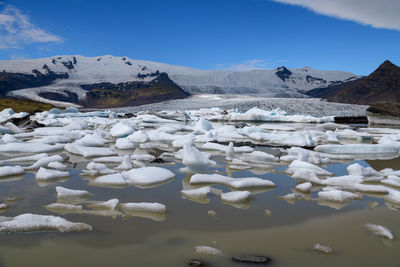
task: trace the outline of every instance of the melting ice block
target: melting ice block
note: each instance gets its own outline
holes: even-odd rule
[[[196,174],[191,177],[190,182],[192,184],[218,184],[225,185],[232,188],[237,189],[243,188],[264,187],[274,187],[275,185],[274,183],[268,180],[254,177],[238,178],[232,178],[218,174]]]
[[[24,174],[24,168],[23,168],[20,166],[2,166],[4,167],[0,167],[0,177],[2,177],[18,175]]]
[[[342,145],[330,144],[325,145],[319,145],[315,147],[315,151],[320,152],[332,154],[353,154],[351,155],[358,154],[399,154],[399,148],[395,146],[390,145],[376,144],[348,144]]]
[[[234,203],[239,202],[243,202],[247,200],[251,197],[251,192],[247,191],[232,191],[234,192],[221,193],[221,199],[224,201]]]
[[[74,190],[59,186],[57,186],[56,189],[57,194],[57,198],[61,199],[65,199],[74,198],[74,199],[79,198],[86,198],[92,195],[92,194],[85,190]]]
[[[35,178],[38,180],[50,180],[62,178],[67,177],[69,177],[69,173],[68,171],[64,171],[52,170],[41,167],[36,174]]]
[[[119,122],[113,126],[110,131],[110,134],[114,137],[120,138],[121,137],[125,137],[133,133],[134,131],[131,127],[120,122]]]
[[[145,187],[163,183],[172,179],[176,175],[168,169],[157,167],[143,167],[141,168],[133,169],[129,171],[121,173],[128,184],[131,184],[137,186]]]
[[[287,172],[292,173],[294,173],[299,170],[306,171],[310,173],[313,173],[317,175],[332,175],[332,173],[313,164],[306,162],[298,160],[294,160],[289,166]]]
[[[393,239],[393,235],[391,231],[388,228],[381,225],[372,224],[370,223],[365,224],[365,225],[371,232],[380,237],[382,237],[387,238],[392,240]]]
[[[15,217],[8,217],[0,216],[0,232],[25,232],[48,231],[70,232],[81,231],[92,231],[93,227],[85,223],[77,223],[71,222],[61,217],[48,215],[41,215],[26,213],[27,214],[22,214]]]
[[[322,191],[318,192],[318,196],[320,200],[322,200],[336,202],[342,203],[347,202],[351,200],[358,200],[361,198],[360,195],[353,193],[336,189],[330,189],[332,190]]]
[[[72,144],[67,144],[66,146],[65,144],[65,149],[67,152],[83,156],[84,157],[95,157],[110,156],[117,155],[116,151],[109,149],[111,148],[95,147],[86,147],[78,145]]]

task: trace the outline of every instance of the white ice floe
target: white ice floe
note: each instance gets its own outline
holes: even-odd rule
[[[364,225],[367,226],[365,227],[371,231],[371,232],[380,237],[387,238],[391,240],[393,239],[393,235],[391,231],[388,228],[381,225],[371,224],[372,223],[368,223]]]
[[[268,153],[260,151],[254,151],[250,153],[243,153],[241,157],[240,158],[241,160],[249,162],[261,163],[277,161],[278,159],[274,156]]]
[[[78,145],[72,144],[69,144],[65,145],[65,150],[70,153],[80,155],[84,157],[97,157],[108,156],[117,155],[116,151],[109,149],[111,148],[99,147],[86,147]]]
[[[104,210],[115,210],[118,208],[119,204],[119,200],[115,198],[105,201],[98,201],[92,202],[87,206],[93,209]]]
[[[323,245],[322,245],[318,243],[316,244],[314,244],[314,249],[317,251],[328,254],[331,254],[333,250],[331,250],[333,249],[327,246]]]
[[[306,162],[298,160],[294,160],[288,167],[287,172],[290,173],[294,173],[299,170],[306,171],[310,173],[313,173],[317,175],[332,175],[332,173],[313,164]]]
[[[156,158],[152,155],[148,154],[132,154],[131,156],[131,160],[147,162],[149,162],[155,159]]]
[[[74,190],[59,186],[57,186],[56,189],[57,194],[57,198],[62,199],[67,199],[74,198],[72,199],[80,198],[84,199],[92,195],[91,193],[85,190]]]
[[[194,248],[196,253],[198,253],[208,255],[222,255],[222,251],[216,248],[207,246],[197,246]]]
[[[44,158],[48,157],[48,154],[46,153],[38,153],[40,154],[35,154],[30,156],[18,157],[7,159],[2,161],[5,163],[10,163],[25,162],[36,161],[41,159]]]
[[[123,161],[114,169],[121,170],[129,170],[133,168],[132,166],[131,159],[129,155],[125,155]]]
[[[23,167],[19,166],[4,166],[0,167],[0,177],[13,176],[17,175],[21,175],[24,174],[25,171]]]
[[[110,133],[113,137],[121,138],[122,137],[126,137],[134,132],[134,129],[131,127],[123,123],[119,122],[118,122],[111,128]]]
[[[113,173],[115,174],[111,174],[100,176],[89,182],[90,185],[109,186],[112,187],[118,187],[125,186],[127,183],[124,177],[119,173]]]
[[[50,152],[62,150],[65,146],[62,144],[51,145],[40,143],[39,143],[17,142],[19,143],[15,143],[1,144],[0,147],[0,152],[19,153],[37,153]]]
[[[50,162],[47,166],[49,168],[51,168],[59,170],[67,170],[67,166],[66,165],[62,163],[57,161],[52,161],[54,162]]]
[[[0,232],[25,232],[48,231],[70,232],[81,231],[92,231],[93,227],[85,223],[77,223],[71,222],[63,218],[57,216],[45,215],[41,215],[26,213],[27,214],[22,214],[15,217],[8,217],[0,216]]]
[[[30,166],[26,167],[27,170],[31,170],[40,168],[41,167],[46,167],[52,162],[60,162],[64,160],[62,156],[58,155],[52,155],[54,156],[50,156],[42,158],[38,160]]]
[[[251,196],[251,192],[247,191],[232,191],[234,192],[221,193],[221,200],[228,202],[234,203],[239,202],[243,202],[249,200]]]
[[[40,180],[52,180],[69,177],[69,172],[67,171],[63,171],[53,170],[47,169],[43,167],[40,167],[40,168],[36,174],[35,179]]]
[[[82,146],[91,147],[100,147],[104,146],[107,142],[107,140],[103,139],[99,133],[95,132],[92,134],[88,134],[83,137],[82,138],[75,141],[74,144]]]
[[[366,181],[379,181],[384,179],[383,175],[372,168],[370,167],[364,167],[357,163],[356,163],[349,165],[347,168],[349,175],[354,175],[363,176],[363,180]]]
[[[332,154],[348,154],[352,155],[357,154],[391,154],[395,155],[399,153],[399,148],[391,145],[373,144],[346,144],[342,145],[330,144],[324,145],[319,145],[315,147],[315,151],[320,152]]]
[[[116,140],[115,146],[116,148],[121,150],[134,149],[135,147],[135,145],[126,138],[120,138]]]
[[[149,139],[147,133],[141,130],[140,130],[138,131],[137,131],[128,136],[127,137],[128,140],[133,143],[144,143],[148,141]]]
[[[207,197],[207,194],[211,192],[211,190],[210,186],[206,186],[198,188],[194,189],[191,189],[181,190],[181,194],[186,197],[189,198],[195,198],[193,199],[203,198]]]
[[[192,184],[218,184],[227,186],[236,189],[246,188],[269,187],[274,187],[275,185],[274,183],[268,180],[259,178],[252,177],[240,178],[232,178],[225,176],[217,174],[196,174],[191,177],[190,182]]]
[[[174,173],[167,169],[158,167],[143,167],[141,168],[133,169],[129,171],[121,173],[128,184],[130,184],[141,187],[146,187],[163,183],[168,181],[175,177]]]
[[[203,134],[208,131],[212,129],[214,129],[213,128],[211,124],[208,120],[204,118],[200,118],[198,122],[196,124],[193,129],[193,133],[196,134]]]
[[[400,191],[394,190],[390,190],[388,195],[385,196],[385,200],[390,203],[400,206]]]
[[[300,184],[295,187],[296,190],[302,192],[306,193],[310,192],[312,188],[312,184],[310,182],[307,182]]]
[[[211,160],[196,148],[192,142],[191,142],[184,144],[183,153],[183,158],[182,163],[186,165],[191,171],[204,171],[207,165],[216,165],[216,162]]]
[[[342,203],[347,202],[353,200],[358,200],[362,197],[358,194],[357,194],[349,192],[336,189],[330,189],[326,191],[322,191],[318,192],[318,196],[320,200],[336,202]]]
[[[95,175],[102,175],[115,173],[118,171],[110,169],[106,166],[107,165],[101,163],[89,162],[87,165],[85,170],[83,170],[83,174],[86,175],[94,176]]]
[[[144,202],[141,202],[137,203],[121,203],[120,205],[122,210],[126,211],[135,212],[147,212],[162,213],[166,212],[166,206],[163,204],[155,202],[154,203]]]
[[[12,135],[8,134],[4,134],[2,138],[1,137],[1,141],[3,141],[5,143],[21,143],[23,142],[19,140]]]

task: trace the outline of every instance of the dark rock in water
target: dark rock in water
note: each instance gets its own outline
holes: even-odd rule
[[[335,116],[334,119],[335,123],[353,124],[367,124],[368,122],[368,120],[366,116]]]
[[[164,162],[166,161],[161,158],[157,158],[153,160],[149,163],[166,163]]]
[[[122,115],[119,114],[115,117],[118,118],[130,118],[135,117],[137,116],[133,113],[125,113]]]
[[[264,256],[249,255],[245,254],[247,255],[241,255],[232,257],[232,259],[233,261],[251,263],[264,264],[268,264],[272,261],[270,257]]]
[[[223,115],[227,115],[229,113],[225,110],[223,110],[221,114]]]
[[[243,128],[248,126],[249,125],[244,122],[238,122],[236,123],[235,123],[234,127],[237,128]]]
[[[45,125],[40,123],[35,120],[31,120],[30,117],[30,115],[25,116],[20,118],[11,118],[8,120],[4,122],[4,124],[8,122],[10,122],[21,128],[32,129],[42,127],[46,126]]]
[[[201,261],[197,259],[193,259],[189,261],[188,264],[190,266],[198,267],[203,266],[205,266],[205,264]]]
[[[368,122],[371,124],[380,124],[399,125],[400,123],[400,104],[391,102],[377,102],[373,104],[366,110],[366,113],[368,118]]]

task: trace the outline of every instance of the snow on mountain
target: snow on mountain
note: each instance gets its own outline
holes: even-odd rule
[[[57,92],[63,94],[67,91],[75,93],[81,100],[86,95],[86,91],[82,89],[80,85],[87,84],[95,84],[105,82],[115,84],[125,82],[139,81],[148,82],[156,78],[153,74],[158,71],[167,73],[170,79],[187,91],[193,93],[229,93],[252,94],[262,94],[268,96],[303,96],[300,92],[341,83],[350,80],[358,78],[354,73],[339,71],[322,71],[306,67],[298,69],[289,69],[282,67],[275,69],[260,69],[241,71],[219,70],[199,70],[187,67],[170,65],[161,63],[139,60],[133,60],[126,57],[116,57],[108,55],[97,57],[86,57],[78,55],[74,56],[56,56],[48,58],[21,60],[0,61],[0,72],[32,74],[37,71],[43,74],[54,73],[68,73],[68,79],[58,79],[50,85],[13,91],[7,94],[20,96],[44,102],[50,102],[37,94],[41,92]]]

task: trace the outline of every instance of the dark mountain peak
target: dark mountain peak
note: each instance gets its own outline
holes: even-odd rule
[[[284,81],[289,78],[292,73],[292,72],[287,69],[286,67],[282,66],[276,69],[277,71],[275,73],[280,79]]]
[[[397,66],[390,61],[389,60],[386,60],[369,76],[373,75],[378,74],[389,74],[393,72],[400,72],[400,67]]]
[[[386,60],[373,72],[369,75],[358,80],[346,82],[336,86],[332,86],[324,88],[320,88],[309,91],[307,94],[314,97],[324,98],[334,102],[339,102],[359,104],[371,104],[380,101],[387,101],[400,103],[400,68],[388,60]]]

